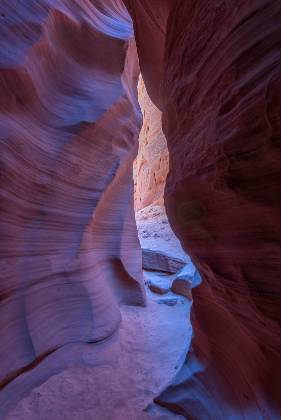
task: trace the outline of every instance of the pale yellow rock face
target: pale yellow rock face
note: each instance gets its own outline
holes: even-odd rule
[[[162,114],[156,106],[151,102],[144,85],[142,78],[140,78],[138,89],[139,102],[143,113],[143,126],[139,138],[139,152],[134,164],[135,209],[139,210],[151,204],[158,204],[163,205],[163,199],[165,182],[168,171],[169,164],[169,160],[166,140],[162,130],[162,124],[161,120]]]

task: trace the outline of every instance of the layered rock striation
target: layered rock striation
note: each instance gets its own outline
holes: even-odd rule
[[[0,12],[1,25],[0,36],[0,80],[1,90],[0,131],[1,167],[0,334],[0,383],[2,390],[1,410],[21,391],[13,391],[11,385],[18,376],[33,369],[44,360],[69,344],[101,342],[116,333],[120,323],[119,303],[144,304],[142,283],[141,252],[137,235],[133,206],[133,161],[137,153],[138,137],[142,119],[137,99],[137,85],[139,69],[131,19],[122,1],[25,1],[1,1]],[[46,369],[45,375],[50,375],[57,367],[55,360]],[[38,375],[38,381],[44,380],[44,373]],[[36,386],[35,373],[31,383]]]
[[[163,126],[170,154],[169,171],[165,192],[165,204],[172,227],[198,268],[203,279],[202,284],[194,290],[193,322],[194,332],[192,347],[174,385],[170,387],[159,397],[158,402],[190,419],[224,418],[244,418],[251,419],[280,417],[280,354],[281,346],[280,315],[280,158],[280,111],[281,7],[279,1],[231,2],[209,2],[202,0],[192,2],[168,1],[168,17],[161,19],[158,4],[147,6],[147,19],[155,29],[155,39],[159,37],[159,18],[163,28],[167,22],[161,83],[162,89]],[[144,44],[148,42],[147,33],[140,35],[141,17],[135,20],[141,67],[145,67],[146,55],[142,53]],[[143,9],[143,3],[130,1],[136,17]],[[153,79],[143,73],[149,87]],[[164,44],[160,41],[159,52]],[[155,78],[159,71],[155,67]]]
[[[18,384],[46,359],[50,361],[47,374],[52,374],[60,348],[65,350],[63,361],[70,358],[67,346],[77,343],[100,342],[115,334],[120,322],[119,302],[140,304],[144,301],[142,289],[141,254],[134,220],[132,168],[142,116],[137,101],[138,60],[133,35],[134,31],[142,75],[150,98],[162,112],[162,123],[169,150],[169,172],[165,189],[165,205],[172,228],[198,268],[203,281],[193,292],[193,333],[192,347],[176,380],[156,401],[189,419],[280,418],[281,361],[280,300],[280,158],[281,5],[278,0],[233,1],[125,0],[124,4],[118,0],[29,0],[25,2],[3,0],[0,7],[0,60],[1,107],[0,111],[1,185],[0,383],[3,389],[0,398],[2,414],[8,397],[24,394],[13,392],[12,383]]]

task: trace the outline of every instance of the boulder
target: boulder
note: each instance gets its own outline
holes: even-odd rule
[[[151,291],[158,294],[163,295],[168,293],[170,289],[168,286],[166,286],[159,284],[151,282],[148,282],[148,286]]]
[[[171,290],[175,293],[183,296],[190,300],[192,300],[192,298],[191,283],[185,280],[177,278],[177,279],[174,280],[172,284]]]
[[[176,279],[179,280],[183,281],[187,283],[189,288],[193,288],[197,286],[201,283],[202,280],[200,274],[192,262],[191,261],[183,267],[181,271],[177,274]]]

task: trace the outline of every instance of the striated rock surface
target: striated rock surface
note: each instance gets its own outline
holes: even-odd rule
[[[143,304],[141,254],[134,217],[133,202],[133,161],[137,152],[141,115],[137,100],[138,63],[131,20],[126,9],[121,1],[59,1],[29,0],[25,2],[5,0],[0,4],[0,90],[1,215],[0,320],[0,385],[3,390],[0,395],[0,417],[31,388],[71,361],[79,359],[79,350],[68,350],[78,343],[92,343],[107,339],[117,331],[121,318],[118,303]],[[20,375],[28,380],[15,380]]]
[[[141,68],[145,67],[148,47],[154,55],[158,43],[157,59],[163,62],[164,71],[159,75],[159,62],[150,62],[150,74],[142,71],[151,99],[157,103],[159,96],[150,85],[163,86],[160,108],[163,112],[163,126],[170,154],[169,171],[165,192],[165,203],[169,219],[184,248],[198,268],[203,280],[202,284],[193,290],[193,321],[194,335],[191,350],[177,379],[156,401],[190,419],[224,419],[228,418],[277,419],[281,417],[281,399],[280,260],[280,216],[281,212],[280,191],[280,149],[281,5],[279,1],[260,0],[256,1],[210,2],[204,0],[184,2],[178,0],[165,2],[167,15],[159,14],[160,2],[129,1],[134,20]],[[142,21],[150,22],[150,31],[140,31]],[[155,37],[152,42],[149,35],[155,32]]]
[[[96,344],[85,351],[83,363],[73,363],[68,369],[53,376],[31,392],[29,396],[23,399],[10,411],[4,420],[160,420],[184,420],[184,417],[176,415],[154,404],[146,409],[153,399],[175,376],[180,367],[192,333],[189,322],[190,302],[183,301],[172,307],[166,304],[158,304],[158,296],[151,293],[146,308],[125,305],[121,305],[122,323],[120,327],[118,344],[113,351],[108,345]]]

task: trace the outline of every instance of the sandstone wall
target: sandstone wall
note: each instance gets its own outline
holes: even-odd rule
[[[151,102],[142,79],[140,79],[138,87],[138,97],[143,116],[143,124],[139,138],[139,149],[137,157],[134,163],[134,187],[135,209],[139,210],[149,205],[153,204],[164,205],[164,189],[168,171],[169,159],[166,139],[162,131],[161,111]]]
[[[137,100],[138,63],[131,20],[122,2],[31,0],[25,2],[5,0],[0,4],[0,91],[1,214],[0,321],[0,385],[3,389],[0,396],[1,418],[9,407],[28,390],[79,357],[74,344],[103,342],[117,332],[121,319],[118,303],[143,304],[141,254],[134,220],[132,167],[137,151],[141,114]]]
[[[163,130],[167,139],[170,156],[170,165],[165,194],[165,203],[170,222],[185,249],[199,270],[204,282],[194,290],[193,324],[194,334],[192,346],[182,370],[171,387],[159,397],[158,402],[190,419],[213,419],[240,418],[255,419],[280,417],[281,362],[280,259],[281,225],[280,179],[281,41],[281,5],[279,1],[229,1],[211,2],[206,0],[183,2],[178,0],[164,2],[168,9],[161,9],[161,2],[127,0],[133,17],[142,73],[150,96],[163,112]],[[149,51],[153,57],[147,72],[144,71]],[[151,24],[149,30],[141,30],[143,22]]]

